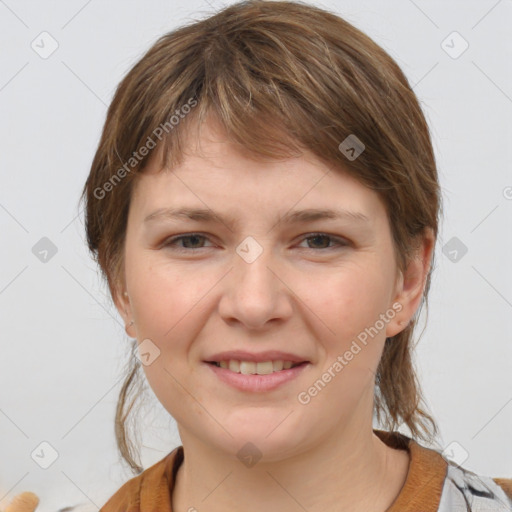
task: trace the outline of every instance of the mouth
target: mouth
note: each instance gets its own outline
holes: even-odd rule
[[[235,373],[246,375],[268,375],[274,373],[282,372],[300,366],[308,364],[308,361],[296,362],[280,360],[275,360],[258,362],[248,361],[233,360],[213,361],[205,361],[206,363],[216,367],[225,369]]]
[[[290,383],[296,379],[312,365],[309,361],[297,361],[293,362],[288,360],[248,361],[229,359],[231,360],[211,361],[203,361],[204,367],[210,368],[214,377],[230,387],[243,392],[260,393],[272,391]]]

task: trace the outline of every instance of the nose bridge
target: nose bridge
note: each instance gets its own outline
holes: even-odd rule
[[[236,248],[236,253],[233,258],[233,270],[226,289],[221,301],[220,312],[224,318],[234,318],[252,328],[261,326],[271,319],[286,316],[291,308],[286,306],[287,301],[283,294],[283,285],[276,275],[275,267],[277,267],[270,237],[265,240],[257,240],[249,235]]]
[[[273,268],[273,252],[270,238],[256,240],[253,236],[248,236],[236,247],[236,254],[234,258],[234,269],[235,289],[238,285],[238,293],[250,298],[258,295],[262,295],[261,299],[269,299],[276,289],[274,281],[275,277],[268,267]]]

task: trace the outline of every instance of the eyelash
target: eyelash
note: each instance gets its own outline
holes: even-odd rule
[[[200,233],[188,233],[190,234],[174,236],[163,243],[163,247],[168,247],[179,252],[185,252],[198,251],[202,249],[208,249],[208,247],[188,248],[173,246],[175,243],[188,238],[197,237],[208,239],[207,236]],[[317,249],[311,248],[303,248],[314,252],[332,250],[339,248],[345,247],[350,244],[340,238],[322,232],[312,233],[302,239],[301,242],[308,239],[320,237],[327,238],[334,242],[337,245],[330,247]]]

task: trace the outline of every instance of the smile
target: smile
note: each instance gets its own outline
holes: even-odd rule
[[[265,392],[270,391],[282,386],[296,378],[312,364],[307,361],[296,363],[281,360],[257,362],[247,361],[230,360],[217,362],[213,361],[204,362],[205,366],[212,371],[216,380],[228,385],[240,391],[249,392]]]
[[[279,360],[259,362],[232,360],[234,359],[217,362],[215,361],[209,363],[215,365],[218,367],[230,370],[232,372],[247,375],[253,374],[260,375],[267,375],[272,373],[290,369],[305,363],[294,363],[291,361],[287,361]]]

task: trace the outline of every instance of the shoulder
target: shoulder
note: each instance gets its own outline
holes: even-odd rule
[[[155,505],[163,512],[170,509],[170,496],[169,491],[174,482],[175,472],[182,460],[183,456],[183,447],[179,446],[172,451],[159,461],[122,485],[110,498],[98,512],[140,512],[146,508],[145,505],[148,501]]]
[[[119,512],[123,511],[128,512],[139,512],[140,508],[140,489],[142,477],[141,475],[133,478],[122,485],[114,495],[113,494],[98,512]]]
[[[441,447],[426,447],[407,436],[398,432],[374,431],[390,446],[401,449],[408,449],[411,459],[408,475],[403,488],[389,512],[417,511],[440,512],[468,511],[475,512],[512,512],[512,479],[506,478],[493,478],[476,474],[456,464],[446,456]]]
[[[512,501],[512,477],[511,479],[499,478],[493,478],[494,482],[496,482],[503,490],[509,499],[510,498]]]
[[[483,511],[512,512],[512,479],[493,478],[476,474],[462,467],[456,465],[449,461],[440,504],[439,512],[448,512],[454,510],[470,510],[476,512]]]

